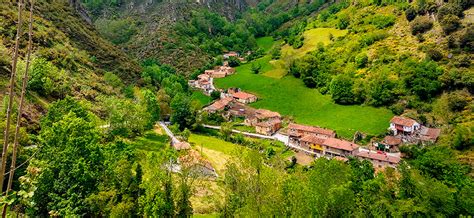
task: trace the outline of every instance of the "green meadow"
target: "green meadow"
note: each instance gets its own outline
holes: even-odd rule
[[[335,104],[329,95],[323,95],[316,90],[305,87],[301,80],[290,76],[284,76],[279,78],[275,76],[269,76],[265,73],[276,69],[275,65],[270,63],[271,57],[268,55],[252,62],[259,63],[262,67],[260,74],[254,74],[251,70],[251,63],[244,64],[236,68],[236,74],[225,78],[215,80],[215,84],[220,88],[238,87],[248,92],[256,94],[260,99],[251,105],[256,108],[263,108],[279,112],[283,115],[293,118],[295,122],[303,124],[312,125],[328,128],[335,130],[339,136],[350,139],[357,130],[372,135],[382,134],[388,127],[390,119],[393,115],[391,111],[385,108],[376,108],[368,106],[356,105],[352,105],[348,106]],[[266,47],[270,47],[268,39],[256,41],[261,43],[264,40]],[[316,41],[310,38],[306,38],[305,43],[310,40],[313,45]],[[310,30],[312,35],[317,35],[314,30]],[[327,30],[323,28],[323,32],[329,35]],[[325,37],[319,37],[320,41]]]

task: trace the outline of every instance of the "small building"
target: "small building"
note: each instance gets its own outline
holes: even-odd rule
[[[420,127],[421,126],[419,123],[412,119],[404,117],[398,116],[396,116],[391,119],[389,128],[392,132],[393,130],[394,135],[400,135],[398,134],[405,135],[411,135],[415,133]]]
[[[426,142],[435,143],[437,140],[441,132],[441,129],[434,128],[430,128],[423,126],[422,126],[419,133],[419,136],[422,142]]]
[[[187,142],[182,141],[184,142],[179,141],[181,142],[179,142],[171,143],[172,147],[176,150],[178,151],[183,150],[189,150],[191,147],[191,145]]]
[[[384,152],[378,151],[380,152],[375,152],[367,151],[363,150],[365,151],[358,151],[354,156],[358,158],[360,160],[367,160],[371,162],[375,168],[383,168],[387,167],[396,168],[398,164],[400,161],[400,157],[392,156],[393,155],[388,155]]]
[[[244,122],[246,126],[253,126],[258,123],[261,122],[272,120],[279,120],[281,119],[281,115],[277,112],[269,111],[271,110],[261,109],[257,109],[254,113],[254,114],[247,117],[246,118]]]
[[[256,132],[259,134],[267,135],[268,136],[272,135],[278,131],[281,127],[281,120],[279,119],[272,119],[274,120],[269,120],[261,122],[255,124]]]
[[[326,138],[323,143],[322,146],[324,154],[325,155],[330,157],[334,157],[339,156],[346,157],[351,156],[358,151],[359,145],[356,144],[349,141],[344,140],[335,138]]]
[[[399,151],[399,147],[402,143],[402,138],[401,138],[397,136],[386,136],[383,140],[382,142],[375,143],[375,148],[376,146],[377,150],[384,151],[397,152]]]
[[[300,139],[305,136],[308,135],[313,135],[317,136],[321,138],[328,138],[332,137],[332,138],[336,137],[336,133],[332,130],[322,128],[313,126],[309,126],[292,123],[288,126],[289,143],[294,143],[298,145],[299,145]]]
[[[203,109],[206,111],[210,113],[214,113],[220,111],[222,111],[231,106],[231,104],[233,104],[234,99],[229,97],[227,97],[218,100],[213,103],[205,108]]]
[[[235,100],[244,104],[247,104],[252,103],[257,101],[257,97],[255,95],[244,92],[239,92],[235,93],[232,95]]]
[[[234,51],[230,51],[230,52],[224,54],[223,57],[225,59],[229,59],[230,57],[234,57],[238,58],[240,56],[239,53],[238,53]]]
[[[312,151],[321,155],[323,155],[324,154],[324,150],[323,145],[325,140],[326,139],[312,134],[308,134],[300,139],[300,146],[305,149],[308,150]]]

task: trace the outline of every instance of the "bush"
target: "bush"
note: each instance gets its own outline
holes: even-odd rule
[[[240,65],[241,63],[239,59],[235,57],[230,57],[228,61],[229,66],[232,67],[236,67]]]
[[[416,10],[412,7],[410,7],[406,9],[405,12],[405,16],[408,21],[411,21],[416,18],[417,14]]]
[[[445,4],[438,9],[438,13],[437,14],[438,19],[441,20],[446,16],[448,15],[463,16],[462,9],[462,8],[457,5],[452,3],[447,3],[449,4]]]
[[[434,61],[440,61],[443,57],[442,53],[439,50],[435,49],[428,49],[426,53],[428,58]]]
[[[474,25],[469,26],[471,27],[466,28],[459,38],[460,47],[467,51],[474,51]]]
[[[373,31],[375,32],[368,33],[362,36],[362,37],[360,40],[361,45],[369,46],[376,42],[386,38],[387,37],[387,33],[383,31]]]
[[[314,78],[312,77],[305,77],[303,80],[304,84],[308,87],[311,88],[315,88],[317,83],[316,82]]]
[[[368,57],[366,53],[360,53],[355,57],[355,61],[358,68],[362,68],[366,67],[366,66],[368,62]]]
[[[221,94],[219,91],[212,91],[211,95],[210,95],[213,100],[219,99]]]
[[[369,22],[375,26],[375,27],[379,29],[383,29],[391,26],[394,25],[396,17],[392,15],[375,15],[374,17],[373,15],[371,22]]]
[[[445,16],[441,19],[440,24],[445,34],[449,34],[453,32],[459,28],[461,24],[459,17],[455,16],[457,15],[452,15],[450,14]]]
[[[433,25],[432,21],[427,17],[425,16],[421,16],[423,17],[418,17],[413,20],[411,24],[411,30],[413,35],[418,35],[416,34],[424,33],[431,29]]]

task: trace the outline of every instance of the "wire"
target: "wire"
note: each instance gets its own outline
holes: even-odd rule
[[[40,146],[36,152],[35,150],[35,153],[31,155],[28,159],[13,169],[15,170],[15,171],[20,168],[32,159],[41,149],[41,148]],[[4,174],[4,176],[9,174],[11,171],[10,169],[8,172]]]

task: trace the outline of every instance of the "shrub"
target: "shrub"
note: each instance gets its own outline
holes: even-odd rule
[[[459,17],[458,17],[455,15],[450,14],[443,17],[440,22],[441,27],[442,27],[445,34],[449,34],[453,32],[459,28],[461,24],[460,21]]]
[[[439,50],[435,49],[428,49],[426,52],[428,58],[434,61],[440,61],[443,57],[442,53]]]
[[[474,51],[474,25],[469,26],[471,27],[466,28],[459,38],[460,47],[466,50],[467,51]]]
[[[368,62],[368,57],[366,53],[360,53],[355,57],[355,61],[358,68],[362,68],[366,67],[366,66]]]
[[[394,25],[396,17],[392,15],[375,15],[374,17],[373,15],[371,22],[369,22],[375,26],[375,27],[379,29],[383,29],[391,26]]]
[[[115,88],[119,88],[123,86],[122,80],[116,75],[111,72],[106,72],[104,75],[104,79],[107,84]]]
[[[235,57],[230,57],[228,61],[229,66],[232,67],[236,67],[240,65],[241,63],[239,59]]]
[[[311,88],[315,88],[317,84],[314,78],[312,77],[305,77],[303,80],[304,84],[308,87]]]
[[[449,4],[445,4],[438,9],[438,11],[437,15],[439,20],[442,20],[445,16],[450,15],[461,16],[463,15],[462,10],[462,8],[457,5],[452,3],[447,3]]]
[[[210,95],[213,100],[219,99],[221,94],[219,91],[212,91],[211,95]]]
[[[417,14],[416,10],[412,7],[410,7],[406,9],[405,12],[405,16],[408,21],[411,21],[416,18]]]
[[[421,16],[423,17],[418,17],[413,20],[411,24],[411,30],[413,35],[418,35],[416,34],[424,33],[431,29],[433,25],[432,21],[427,17],[425,16]]]
[[[362,45],[369,46],[376,42],[381,40],[387,37],[387,33],[383,31],[373,31],[375,32],[368,33],[362,36],[362,37],[360,40],[360,44]]]

